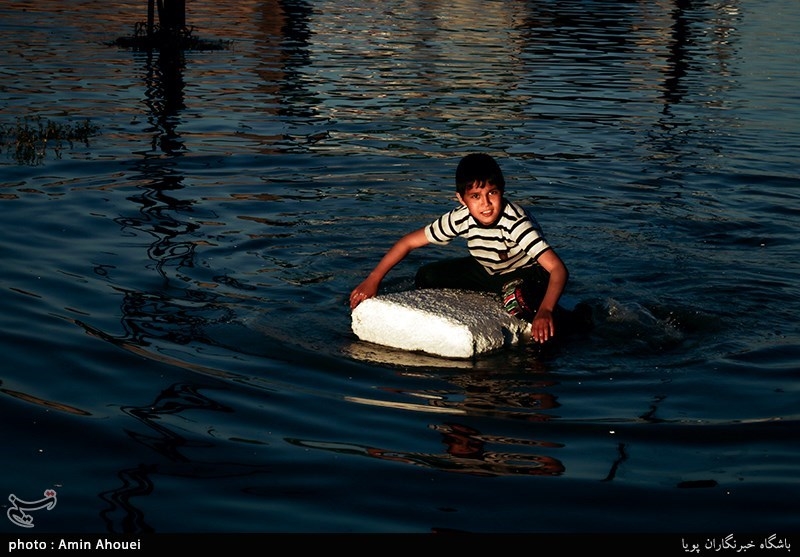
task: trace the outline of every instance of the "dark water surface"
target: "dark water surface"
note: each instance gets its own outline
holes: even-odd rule
[[[798,532],[800,501],[799,179],[800,113],[796,0],[512,1],[189,1],[187,19],[198,38],[227,42],[222,50],[140,53],[110,44],[146,19],[146,2],[44,1],[0,1],[0,125],[8,132],[38,122],[98,127],[87,142],[49,142],[24,153],[6,132],[0,164],[0,312],[3,499],[39,500],[49,488],[58,494],[56,507],[31,511],[32,529],[2,518],[0,532],[155,533],[171,532],[404,533],[451,532],[591,533]],[[568,296],[594,304],[596,331],[545,351],[527,345],[465,362],[395,352],[362,343],[351,332],[347,296],[396,238],[453,207],[453,171],[461,155],[478,149],[496,155],[508,177],[508,196],[531,207],[572,274]],[[463,251],[461,246],[416,251],[385,279],[386,290],[408,287],[418,264]]]

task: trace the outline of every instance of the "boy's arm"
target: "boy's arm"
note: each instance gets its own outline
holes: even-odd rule
[[[354,308],[361,302],[376,295],[380,284],[384,277],[395,265],[401,261],[413,250],[428,244],[429,242],[422,228],[406,235],[399,239],[389,250],[365,280],[352,291],[350,297],[350,308]]]
[[[553,317],[553,312],[566,285],[569,277],[569,273],[566,267],[554,250],[551,249],[541,254],[537,261],[550,274],[547,289],[533,321],[531,332],[533,339],[539,342],[545,342],[555,334],[555,329]]]

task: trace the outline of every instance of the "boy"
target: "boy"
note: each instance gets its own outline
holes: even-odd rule
[[[539,224],[527,211],[504,197],[505,181],[499,165],[490,155],[475,152],[462,158],[456,170],[456,197],[461,205],[427,226],[403,236],[384,256],[367,278],[353,290],[350,296],[350,308],[355,308],[360,302],[377,294],[381,281],[390,270],[413,250],[429,244],[445,245],[461,235],[466,238],[470,256],[431,263],[420,267],[415,279],[416,288],[447,288],[486,291],[503,295],[504,305],[509,312],[532,323],[531,334],[535,341],[544,343],[556,334],[556,320],[561,321],[560,314],[569,313],[556,306],[569,278],[568,270],[553,248],[546,242]]]

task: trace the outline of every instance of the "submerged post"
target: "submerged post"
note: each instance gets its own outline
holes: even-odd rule
[[[154,8],[155,0],[148,0],[148,7],[147,20],[146,35],[148,39],[152,38],[154,30],[154,14],[155,10]]]
[[[187,27],[186,20],[186,0],[147,0],[147,22],[136,22],[134,37],[122,37],[111,43],[116,45],[139,50],[166,49],[176,49],[180,50],[193,49],[216,50],[224,48],[228,41],[213,41],[201,40],[193,35],[193,27]]]
[[[159,0],[159,18],[162,30],[169,34],[180,33],[185,27],[185,0]]]
[[[182,32],[186,25],[185,6],[185,0],[157,0],[157,5],[156,7],[156,0],[148,0],[146,32],[148,38],[152,39],[156,30],[155,25],[155,15],[157,7],[158,17],[159,23],[157,32],[161,35],[178,35]]]

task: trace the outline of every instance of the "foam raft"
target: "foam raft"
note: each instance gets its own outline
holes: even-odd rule
[[[530,324],[510,315],[504,310],[498,297],[478,292],[443,289],[423,289],[384,294],[365,300],[351,312],[353,333],[361,340],[397,349],[420,352],[448,358],[469,358],[501,349],[518,343],[530,335]]]

